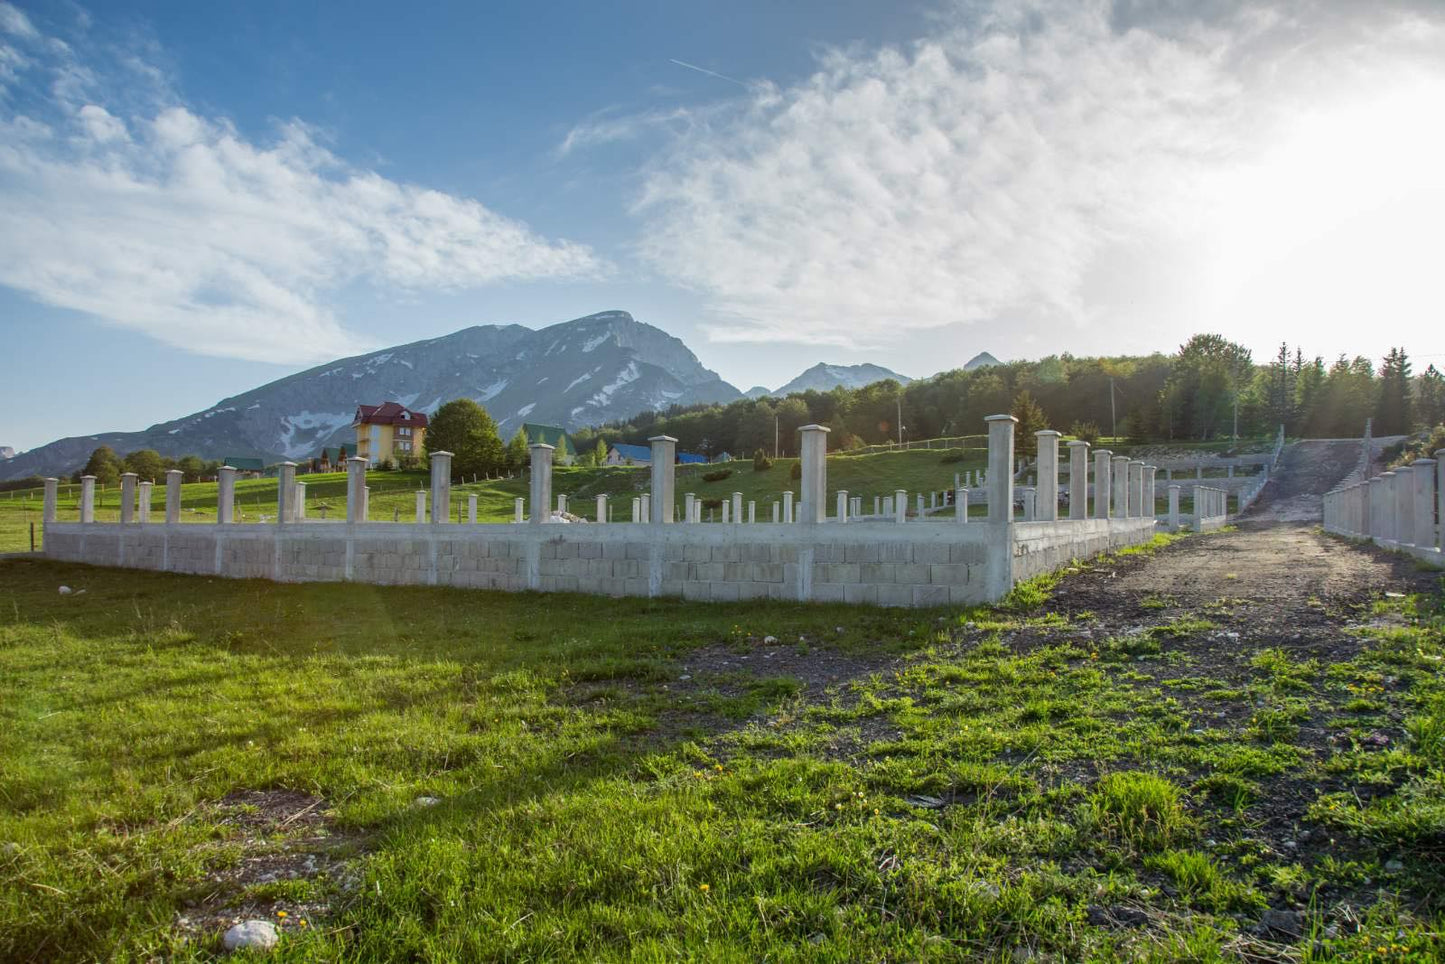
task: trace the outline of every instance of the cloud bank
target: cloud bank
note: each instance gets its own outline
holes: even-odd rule
[[[204,116],[181,103],[159,70],[133,51],[83,57],[60,38],[45,36],[22,11],[0,1],[0,281],[52,305],[81,311],[199,353],[272,362],[310,362],[352,353],[368,345],[346,331],[331,307],[339,288],[358,281],[393,290],[458,289],[503,282],[595,278],[609,270],[586,246],[544,238],[474,200],[391,180],[348,163],[327,149],[318,133],[296,119],[282,124],[266,144],[243,137],[225,118]]]
[[[899,335],[966,321],[1057,331],[1098,321],[1099,307],[1084,294],[1100,255],[1117,246],[1198,242],[1240,172],[1266,161],[1275,137],[1297,115],[1371,85],[1404,82],[1411,71],[1439,76],[1445,53],[1439,8],[1393,4],[1008,2],[947,8],[932,35],[905,49],[832,51],[808,80],[790,87],[756,86],[727,118],[711,117],[674,140],[648,172],[634,210],[644,224],[640,255],[666,278],[702,294],[714,315],[710,336],[719,341],[789,341],[869,348]]]

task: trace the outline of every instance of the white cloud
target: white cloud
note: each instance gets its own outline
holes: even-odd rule
[[[907,49],[831,51],[808,80],[786,88],[755,88],[730,118],[700,125],[678,139],[648,173],[636,210],[645,223],[641,254],[667,277],[704,295],[713,314],[710,336],[721,341],[787,340],[849,346],[879,345],[899,334],[963,322],[999,321],[1009,328],[1055,333],[1097,321],[1101,306],[1087,296],[1095,263],[1111,247],[1163,245],[1208,229],[1215,220],[1208,209],[1237,170],[1261,162],[1297,111],[1351,96],[1361,83],[1394,83],[1404,64],[1445,63],[1440,23],[1424,8],[1344,3],[1208,5],[1154,3],[1004,2],[985,8],[961,5],[941,16],[937,33]],[[1121,274],[1113,288],[1127,290],[1131,280]]]
[[[182,105],[162,85],[147,104],[118,106],[98,96],[106,88],[137,89],[78,59],[67,45],[40,37],[17,10],[0,5],[0,27],[29,41],[16,60],[20,80],[48,98],[44,113],[20,114],[0,101],[0,281],[52,305],[74,309],[204,354],[278,362],[315,361],[360,350],[366,345],[346,330],[330,305],[340,287],[360,281],[388,289],[459,289],[498,282],[597,277],[608,269],[586,246],[548,239],[473,200],[392,180],[349,164],[326,148],[311,129],[297,121],[281,125],[269,143],[246,138],[224,119],[203,116]],[[145,77],[131,56],[119,58],[122,70]]]

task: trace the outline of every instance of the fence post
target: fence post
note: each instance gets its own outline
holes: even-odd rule
[[[81,475],[81,522],[95,522],[95,475]]]
[[[1412,462],[1413,492],[1414,545],[1422,549],[1433,549],[1436,545],[1434,517],[1436,503],[1435,484],[1436,460],[1422,457]]]
[[[468,493],[468,513],[467,518],[468,524],[473,525],[477,523],[478,493]]]
[[[1369,538],[1377,543],[1383,542],[1385,538],[1386,515],[1384,499],[1385,485],[1383,476],[1375,476],[1368,480],[1369,490],[1368,494],[1370,523]]]
[[[826,521],[826,448],[829,429],[821,425],[809,424],[799,428],[802,436],[800,447],[801,477],[800,510],[802,523],[820,523]]]
[[[1013,415],[1002,414],[985,417],[988,428],[987,484],[988,522],[997,525],[1010,525],[1013,520],[1013,483],[1014,437],[1017,420]],[[1008,586],[1012,581],[1011,572],[1008,578]]]
[[[365,479],[368,462],[366,458],[352,455],[345,460],[347,473],[346,518],[348,525],[366,521],[364,502]]]
[[[453,453],[445,451],[435,451],[430,454],[431,513],[429,518],[432,524],[450,523],[451,491],[451,472]]]
[[[1112,491],[1112,464],[1113,454],[1111,450],[1102,449],[1094,451],[1094,506],[1093,519],[1107,519],[1111,516],[1110,503]]]
[[[965,487],[960,487],[956,490],[955,499],[955,521],[960,524],[966,524],[968,520],[969,489]]]
[[[604,524],[608,521],[607,516],[607,494],[599,494],[596,498],[595,502],[596,514],[596,519],[599,524]]]
[[[217,522],[221,524],[234,522],[234,494],[236,468],[228,466],[221,466],[218,470],[218,489]]]
[[[1180,498],[1180,486],[1176,484],[1172,484],[1168,486],[1169,509],[1169,527],[1171,532],[1177,532],[1180,528],[1179,508]]]
[[[284,461],[278,465],[277,490],[277,507],[276,524],[281,525],[294,521],[294,490],[296,463],[289,461]]]
[[[743,523],[743,504],[741,492],[733,492],[731,501],[732,505],[731,515],[734,523]]]
[[[58,478],[45,478],[44,483],[44,493],[42,517],[42,522],[47,524],[56,522],[58,494]]]
[[[836,495],[836,522],[845,523],[849,521],[849,510],[850,504],[847,490],[839,490]]]
[[[514,513],[513,524],[522,524],[525,520],[525,497],[514,497]]]
[[[138,475],[132,472],[121,473],[120,480],[120,522],[125,525],[134,521],[134,513],[136,498],[136,486]]]
[[[530,490],[531,524],[541,524],[547,521],[550,513],[551,499],[552,465],[554,447],[543,443],[534,443],[529,446],[531,461]]]
[[[897,523],[902,524],[906,522],[907,510],[907,495],[906,490],[900,489],[895,491],[894,502],[895,519]]]
[[[783,492],[783,524],[791,524],[794,522],[794,493],[790,490]]]
[[[1145,465],[1143,471],[1142,516],[1149,518],[1156,518],[1156,480],[1157,466]]]
[[[651,468],[650,515],[648,521],[654,524],[669,524],[673,522],[674,508],[676,446],[678,439],[665,435],[660,435],[648,439],[651,446]]]
[[[1127,517],[1128,507],[1129,475],[1129,466],[1130,460],[1125,456],[1116,455],[1111,458],[1111,474],[1110,517],[1120,519]]]
[[[148,524],[150,520],[153,482],[149,481],[141,481],[138,485],[138,521],[142,524]]]
[[[1069,520],[1082,520],[1087,518],[1089,446],[1088,442],[1080,440],[1072,440],[1066,444],[1069,450],[1070,470],[1069,495]]]
[[[1037,483],[1034,518],[1039,521],[1055,521],[1058,517],[1058,475],[1059,441],[1062,433],[1055,430],[1047,429],[1035,433],[1037,442]]]
[[[176,523],[180,522],[181,502],[181,487],[183,480],[183,471],[178,469],[167,470],[166,482],[165,521],[169,523]]]

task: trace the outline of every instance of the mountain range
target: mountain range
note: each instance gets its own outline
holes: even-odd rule
[[[20,453],[0,464],[0,479],[72,473],[101,444],[123,453],[148,448],[172,457],[192,453],[208,458],[261,457],[267,461],[308,459],[322,448],[354,441],[353,418],[358,405],[390,400],[427,413],[451,398],[471,397],[486,407],[507,439],[525,422],[562,425],[573,430],[676,405],[727,403],[744,395],[702,364],[681,340],[635,319],[625,311],[606,311],[537,330],[515,325],[470,327],[447,335],[334,361],[269,383],[195,413],[136,432],[115,432],[66,438]],[[796,391],[862,386],[889,377],[906,384],[909,379],[880,366],[817,364],[774,392],[759,388],[747,393],[780,396]]]

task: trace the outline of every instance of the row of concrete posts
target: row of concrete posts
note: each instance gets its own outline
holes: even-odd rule
[[[1445,515],[1445,449],[1434,452],[1435,458],[1423,458],[1363,481],[1335,489],[1324,496],[1324,524],[1327,531],[1358,538],[1369,539],[1385,547],[1414,550],[1428,560],[1445,552],[1444,527]]]
[[[818,424],[801,427],[801,492],[796,504],[790,490],[772,508],[772,522],[815,524],[861,519],[862,498],[841,490],[836,493],[836,515],[829,517],[826,471],[827,428]],[[1105,450],[1093,451],[1093,519],[1154,516],[1155,467]],[[677,438],[658,436],[651,439],[651,489],[632,500],[632,522],[656,524],[700,521],[701,503],[690,492],[682,505],[683,519],[675,519],[675,461]],[[1016,419],[1008,414],[987,417],[989,437],[988,464],[983,491],[990,523],[1015,522],[1014,457]],[[1037,487],[1023,490],[1023,521],[1055,521],[1059,519],[1060,432],[1047,430],[1037,433]],[[514,522],[551,523],[553,446],[542,444],[531,445],[530,517],[522,498],[515,499]],[[417,522],[451,523],[451,452],[431,453],[431,489],[417,492]],[[1090,517],[1090,445],[1085,441],[1069,441],[1068,519],[1080,520]],[[305,483],[296,480],[296,463],[284,462],[278,469],[276,525],[305,521]],[[151,484],[128,472],[121,479],[121,524],[150,522]],[[353,524],[368,520],[367,459],[347,458],[346,522]],[[234,522],[236,468],[224,466],[218,470],[218,523]],[[875,501],[874,513],[901,523],[907,519],[907,491]],[[167,472],[165,522],[180,522],[180,470]],[[95,477],[81,478],[80,522],[94,522]],[[744,518],[741,492],[722,504],[722,521],[741,522]],[[960,486],[955,493],[955,521],[967,523],[971,489]],[[44,520],[54,522],[58,480],[45,480]],[[596,496],[597,522],[608,521],[607,495]],[[477,497],[473,493],[468,500],[467,522],[476,523]],[[756,504],[747,503],[747,522],[757,521]],[[558,511],[567,511],[566,496],[557,496]],[[1195,487],[1207,499],[1212,490]],[[1171,507],[1178,495],[1171,491]]]

